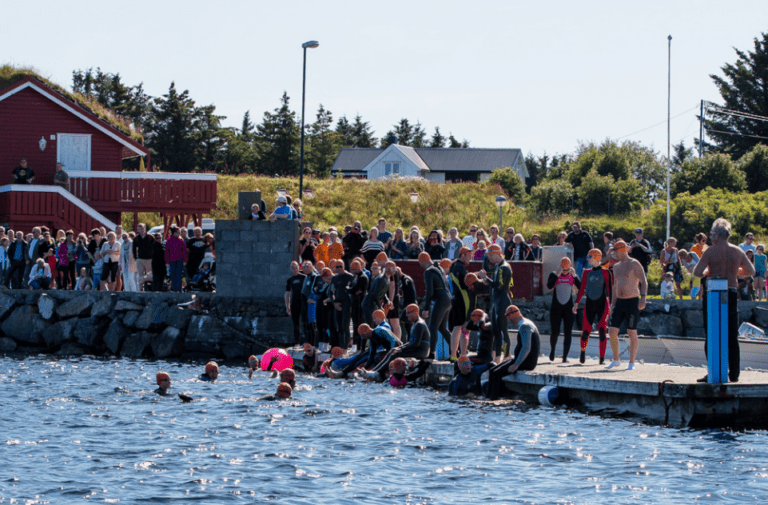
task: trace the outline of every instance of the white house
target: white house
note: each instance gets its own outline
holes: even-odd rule
[[[393,175],[422,177],[436,182],[485,181],[495,169],[510,167],[523,179],[529,176],[521,149],[444,148],[414,148],[397,144],[392,144],[386,148],[342,148],[331,169],[332,176],[341,173],[345,177],[361,177],[369,179],[376,179]]]

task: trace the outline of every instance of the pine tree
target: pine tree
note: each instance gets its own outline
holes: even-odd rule
[[[413,137],[410,145],[415,148],[420,148],[426,146],[426,132],[419,121],[413,128]]]
[[[155,98],[152,107],[152,119],[147,127],[146,145],[156,153],[152,159],[159,166],[161,170],[175,172],[187,172],[193,170],[196,165],[195,152],[199,140],[195,127],[195,103],[189,96],[188,91],[178,93],[172,81],[168,93],[159,98]]]
[[[257,126],[257,134],[262,141],[260,145],[258,172],[263,174],[298,175],[299,164],[300,128],[296,120],[296,113],[290,110],[288,92],[284,92],[281,101],[281,106],[275,109],[273,113],[265,112],[262,124]]]
[[[457,140],[452,134],[450,134],[448,140],[448,147],[451,148],[461,148],[463,147],[462,143]]]
[[[434,148],[445,148],[446,139],[440,132],[439,127],[435,127],[435,133],[432,135],[430,145],[429,147]]]
[[[376,133],[372,131],[368,122],[364,122],[359,114],[356,115],[354,123],[352,125],[352,137],[354,141],[353,147],[366,148],[372,148],[377,147],[377,141],[373,134]]]
[[[321,104],[318,110],[315,122],[307,126],[307,149],[305,153],[306,161],[306,169],[308,173],[314,174],[320,177],[326,177],[330,175],[330,171],[341,145],[340,135],[332,130],[333,120],[331,112],[326,110]]]

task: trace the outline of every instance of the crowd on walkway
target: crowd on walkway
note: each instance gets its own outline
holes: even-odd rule
[[[38,290],[56,289],[65,290],[150,291],[180,291],[194,286],[202,288],[215,267],[215,239],[210,233],[203,236],[201,227],[195,227],[190,238],[187,229],[172,226],[166,241],[160,233],[148,234],[145,224],[139,223],[136,232],[125,232],[120,225],[108,232],[104,227],[92,229],[88,234],[71,230],[59,230],[54,238],[47,226],[36,226],[27,234],[0,226],[0,283],[7,288]]]

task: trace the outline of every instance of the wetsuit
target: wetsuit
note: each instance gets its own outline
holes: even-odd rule
[[[321,279],[323,278],[318,276],[312,288],[313,293],[317,296],[316,302],[317,318],[317,338],[318,342],[330,343],[332,330],[335,324],[334,319],[335,311],[330,302],[326,305],[325,301],[330,299],[330,285]]]
[[[300,323],[302,310],[302,297],[301,293],[304,281],[306,277],[302,272],[298,274],[290,277],[286,284],[286,292],[290,292],[289,301],[289,305],[291,313],[291,318],[293,323],[294,345],[301,345]]]
[[[612,275],[608,269],[600,266],[585,270],[576,302],[577,306],[586,292],[586,297],[582,325],[580,361],[583,362],[593,322],[598,318],[599,347],[600,363],[603,363],[606,350],[606,332],[608,325],[612,284]]]
[[[199,380],[206,382],[214,382],[215,380],[210,377],[207,373],[203,373],[199,378]]]
[[[497,356],[501,355],[502,344],[508,341],[509,337],[508,330],[508,324],[505,313],[508,306],[511,305],[510,288],[512,281],[512,269],[506,261],[502,261],[496,268],[491,276],[484,279],[485,284],[490,288],[490,309],[489,314],[495,341],[494,340],[495,351]]]
[[[368,289],[369,280],[367,275],[361,272],[359,275],[355,275],[353,282],[348,285],[346,289],[347,293],[351,295],[351,314],[353,322],[354,334],[353,341],[358,349],[362,349],[360,336],[357,332],[357,328],[364,322],[361,304],[364,297]]]
[[[349,284],[355,280],[355,276],[350,273],[345,271],[344,273],[335,275],[332,279],[331,284],[331,297],[333,304],[337,303],[342,306],[340,310],[334,306],[335,322],[335,332],[332,332],[332,346],[338,346],[344,349],[348,347],[352,339],[352,335],[350,331],[352,299],[346,289]]]
[[[462,374],[459,369],[458,364],[454,363],[454,376],[448,386],[448,396],[462,396],[471,393],[478,396],[482,395],[482,391],[481,378],[482,374],[493,367],[493,363],[488,362],[481,364],[473,364],[470,372],[466,374]]]
[[[396,347],[401,345],[401,341],[395,336],[391,329],[383,325],[380,325],[373,329],[370,335],[370,348],[378,350],[381,346],[387,352]],[[366,369],[370,369],[375,365],[374,354],[370,354],[365,366]]]
[[[314,354],[311,358],[305,354],[303,357],[302,361],[305,372],[314,373],[317,371],[318,365],[318,353],[316,350]]]
[[[388,310],[386,316],[387,319],[397,319],[400,317],[400,313],[402,309],[402,298],[400,294],[400,274],[396,272],[390,277],[387,277],[388,281],[388,291],[387,295],[389,300],[393,305],[393,308]],[[393,295],[389,297],[389,291],[393,291]]]
[[[400,352],[396,354],[391,354],[380,362],[374,369],[383,378],[389,364],[393,359],[400,358],[416,358],[422,360],[428,357],[430,353],[429,330],[425,322],[421,318],[413,325],[411,337],[407,344],[399,346]]]
[[[508,367],[513,364],[517,364],[520,371],[527,371],[535,369],[540,349],[540,336],[537,328],[533,322],[524,317],[518,324],[518,329],[517,344],[514,350],[514,357],[504,361],[490,369],[489,374],[489,399],[494,400],[498,398],[504,389],[502,378],[510,374]]]
[[[317,273],[313,272],[305,277],[302,289],[302,298],[303,302],[302,309],[302,318],[305,325],[305,341],[316,347],[318,342],[317,333],[317,296],[313,291],[313,287],[319,278]]]
[[[449,278],[452,301],[449,326],[453,328],[464,325],[470,313],[475,309],[476,295],[474,290],[469,290],[464,281],[467,271],[465,265],[460,261],[455,261],[451,267],[449,273]]]
[[[574,322],[573,305],[573,287],[580,288],[581,283],[578,277],[569,273],[563,275],[559,275],[553,272],[548,276],[547,287],[553,290],[550,314],[551,331],[550,338],[550,361],[554,360],[556,347],[559,335],[561,322],[562,320],[564,337],[563,348],[563,362],[567,361],[568,354],[570,349],[572,337],[572,331]]]
[[[431,353],[432,357],[436,348],[438,332],[442,335],[446,343],[450,344],[450,333],[447,327],[449,312],[451,308],[451,300],[448,283],[445,275],[442,269],[437,263],[433,263],[424,271],[424,277],[426,292],[422,311],[429,311],[429,316],[428,325],[430,337],[430,345]]]
[[[169,393],[165,390],[161,388],[158,388],[153,392],[161,396],[167,396]]]
[[[374,311],[380,308],[388,302],[389,279],[382,273],[378,276],[373,278],[370,282],[370,287],[367,294],[362,301],[361,305],[363,313],[363,321],[373,327],[373,322],[372,315]]]
[[[494,348],[494,336],[492,330],[492,325],[488,315],[484,315],[482,319],[478,322],[471,320],[466,324],[466,329],[470,331],[478,331],[479,333],[476,352],[478,353],[474,358],[470,358],[474,364],[481,364],[491,362],[493,358],[492,352]]]
[[[413,279],[409,276],[403,273],[400,280],[400,288],[402,296],[401,304],[403,308],[400,315],[402,332],[404,336],[410,335],[411,329],[411,324],[407,317],[405,309],[408,305],[417,303],[417,295]]]
[[[392,374],[388,381],[392,387],[399,388],[403,388],[409,383],[415,382],[419,378],[424,375],[431,363],[423,360],[420,360],[414,370],[404,374]]]

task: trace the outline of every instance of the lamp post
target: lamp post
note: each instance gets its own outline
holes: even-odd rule
[[[670,182],[671,162],[670,139],[670,124],[671,102],[671,43],[672,37],[670,34],[668,37],[668,109],[667,132],[667,162],[666,185],[667,200],[666,217],[666,234],[667,240],[670,236],[670,226],[671,222],[670,217]]]
[[[303,52],[303,73],[302,96],[301,132],[300,149],[300,180],[299,195],[303,195],[303,174],[304,152],[304,127],[305,105],[306,66],[306,52],[307,48],[316,48],[320,44],[316,41],[312,40],[302,44]]]
[[[507,199],[503,196],[498,196],[495,200],[496,203],[499,208],[500,216],[499,226],[500,234],[503,227],[503,214],[502,210],[505,205],[506,205],[507,201]]]

